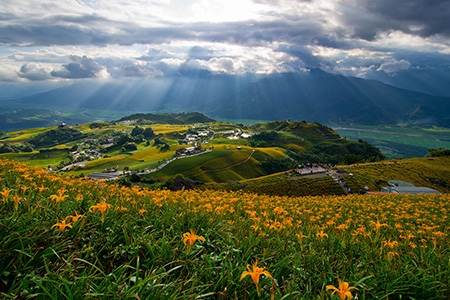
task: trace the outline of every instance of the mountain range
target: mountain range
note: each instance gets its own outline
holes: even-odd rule
[[[200,72],[168,78],[141,79],[131,79],[127,81],[101,80],[79,81],[36,93],[0,99],[0,131],[26,128],[36,126],[48,126],[63,122],[79,123],[97,120],[109,120],[132,113],[159,112],[201,112],[213,118],[265,120],[303,120],[328,124],[353,124],[374,125],[423,124],[450,127],[450,97],[436,96],[400,88],[377,81],[326,73],[318,68],[303,72],[253,76],[214,75]]]

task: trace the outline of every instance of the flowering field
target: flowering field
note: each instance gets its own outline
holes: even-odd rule
[[[130,189],[103,182],[63,177],[16,162],[0,159],[0,294],[2,298],[35,299],[257,299],[342,299],[358,295],[358,299],[448,299],[450,295],[450,219],[450,198],[449,194],[412,196],[398,195],[295,197],[273,197],[235,192],[205,191],[184,192],[150,191],[136,187]]]

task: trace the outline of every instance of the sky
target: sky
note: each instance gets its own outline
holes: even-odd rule
[[[0,0],[0,82],[39,82],[72,81],[87,78],[101,80],[107,79],[150,78],[169,76],[192,70],[199,70],[214,74],[266,74],[286,72],[305,72],[315,67],[333,73],[364,78],[395,78],[398,74],[420,70],[432,74],[431,78],[450,73],[450,0]]]

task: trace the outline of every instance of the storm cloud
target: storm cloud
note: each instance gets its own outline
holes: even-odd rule
[[[171,1],[161,1],[156,5],[150,1],[125,0],[118,2],[98,0],[86,1],[82,0],[40,1],[22,0],[20,4],[6,3],[0,15],[0,62],[5,67],[0,80],[41,80],[122,77],[153,77],[198,70],[210,73],[257,73],[288,72],[313,68],[320,68],[326,71],[369,78],[383,73],[390,76],[415,69],[447,70],[444,66],[450,66],[450,0],[345,0],[299,0],[295,1],[281,0],[231,0],[226,2],[215,0],[205,2],[194,0],[176,4]]]
[[[63,65],[61,69],[52,71],[51,74],[54,77],[59,77],[69,79],[92,78],[107,78],[109,75],[105,67],[99,64],[92,59],[85,56],[81,57],[73,56],[72,55],[71,60],[73,62]]]

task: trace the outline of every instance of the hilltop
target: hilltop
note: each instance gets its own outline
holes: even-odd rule
[[[185,124],[206,123],[215,122],[215,120],[208,117],[198,112],[193,112],[191,113],[169,113],[161,114],[147,113],[143,113],[133,114],[122,118],[118,121],[134,120],[138,120],[139,125],[143,123],[158,124],[179,124],[177,125]]]

